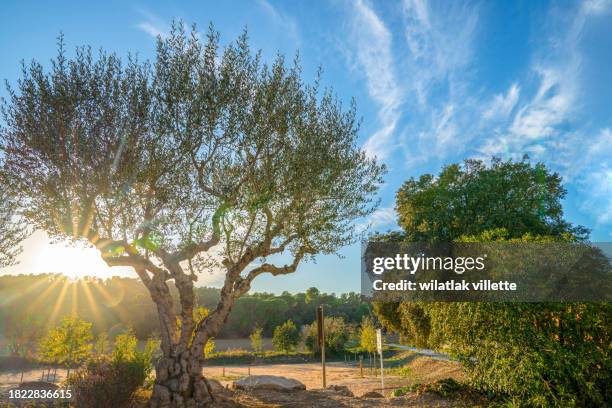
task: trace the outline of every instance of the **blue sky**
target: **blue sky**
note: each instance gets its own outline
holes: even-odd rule
[[[148,2],[108,1],[93,3],[60,1],[33,3],[18,1],[3,1],[0,16],[0,77],[13,83],[18,76],[20,59],[47,61],[54,55],[56,34],[63,32],[69,48],[85,44],[125,54],[136,51],[142,58],[153,58],[156,35],[166,35],[173,17],[204,27],[212,20],[225,42],[235,39],[248,26],[252,46],[263,51],[264,57],[271,58],[278,51],[292,56],[299,49],[307,81],[313,78],[318,66],[324,67],[324,84],[332,86],[343,101],[355,97],[362,120],[361,143],[370,154],[379,156],[390,169],[380,193],[381,206],[369,221],[373,229],[384,230],[395,228],[394,193],[405,179],[427,172],[437,172],[445,164],[469,158],[520,157],[525,153],[563,175],[569,193],[564,206],[568,220],[592,228],[592,241],[612,241],[612,1],[562,2],[530,1],[504,2],[461,2],[408,0],[396,2],[340,1],[291,2],[262,0],[254,1],[210,2],[196,1]],[[262,277],[254,286],[256,291],[299,291],[315,285],[328,292],[359,291],[359,248],[356,244],[341,251],[345,258],[319,257],[316,264],[304,264],[296,274],[283,277]],[[40,232],[28,241],[21,266],[3,272],[14,272],[49,269],[49,260],[40,254],[55,251],[55,259],[62,258]],[[89,253],[92,268],[105,268]],[[203,279],[212,285],[220,280],[217,275]]]

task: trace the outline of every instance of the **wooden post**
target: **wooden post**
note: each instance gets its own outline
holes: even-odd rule
[[[383,364],[384,358],[383,351],[383,347],[382,330],[378,328],[377,333],[377,350],[380,356],[381,379],[381,390],[384,397],[384,368]]]
[[[322,373],[322,383],[324,390],[326,387],[326,378],[325,355],[325,340],[324,325],[324,321],[323,306],[319,306],[317,310],[317,316],[318,338],[321,353]]]
[[[23,370],[21,371],[20,384],[24,383],[23,382]]]
[[[360,375],[362,379],[364,377],[363,372],[363,358],[364,357],[360,356],[359,361]]]
[[[250,366],[248,366],[248,376],[252,375],[251,374]]]
[[[222,367],[222,377],[225,377],[225,367]]]

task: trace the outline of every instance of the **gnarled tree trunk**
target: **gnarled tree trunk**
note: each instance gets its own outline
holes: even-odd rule
[[[214,398],[210,387],[206,379],[202,374],[202,356],[195,356],[190,351],[186,351],[175,357],[163,357],[156,366],[156,379],[155,384],[150,402],[150,407],[155,408],[190,408],[214,406]]]

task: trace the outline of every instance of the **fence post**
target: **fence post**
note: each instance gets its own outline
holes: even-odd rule
[[[362,379],[363,377],[363,358],[364,357],[360,356],[359,361],[360,375]]]
[[[222,377],[225,377],[225,368],[223,365],[222,370]]]

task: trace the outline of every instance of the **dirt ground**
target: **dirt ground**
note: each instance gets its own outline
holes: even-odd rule
[[[232,381],[249,375],[273,375],[296,379],[303,383],[307,389],[322,389],[321,365],[314,363],[306,364],[286,364],[239,366],[208,366],[203,369],[204,375],[218,380],[224,385],[229,385]],[[463,372],[457,363],[448,361],[442,361],[413,354],[407,354],[403,366],[406,374],[400,376],[395,374],[391,371],[387,371],[385,377],[385,394],[390,394],[394,389],[408,385],[433,382],[441,379],[452,378],[460,382],[464,377]],[[359,368],[354,365],[334,362],[326,365],[327,386],[334,385],[347,386],[356,396],[360,396],[369,391],[381,391],[380,372],[375,376],[368,369],[364,368],[364,374],[362,378]]]
[[[347,386],[355,397],[349,397],[337,392],[322,389],[321,368],[319,364],[287,364],[240,366],[206,366],[203,373],[210,378],[217,379],[228,388],[233,380],[249,375],[274,375],[297,379],[305,385],[308,390],[288,393],[269,391],[228,391],[225,395],[227,407],[270,408],[309,408],[313,407],[332,408],[354,407],[358,408],[373,407],[451,407],[480,406],[475,401],[451,400],[429,393],[418,394],[413,392],[401,397],[393,398],[392,393],[394,389],[408,385],[428,383],[447,378],[452,378],[458,381],[465,379],[463,372],[456,362],[442,361],[410,353],[406,353],[402,362],[404,369],[401,376],[392,370],[386,373],[384,394],[386,398],[362,398],[364,394],[371,391],[381,392],[381,385],[379,373],[375,376],[365,369],[363,378],[358,367],[343,363],[328,363],[326,367],[327,385]]]
[[[381,392],[380,374],[375,375],[365,368],[363,378],[358,367],[353,364],[333,362],[326,365],[327,385],[346,386],[356,397],[349,397],[335,391],[322,389],[321,372],[320,364],[311,363],[301,364],[245,365],[235,366],[205,366],[202,373],[209,378],[216,379],[223,385],[229,387],[233,381],[248,375],[274,375],[297,379],[305,385],[308,390],[288,393],[269,391],[234,391],[226,390],[221,393],[219,407],[272,408],[295,408],[394,407],[398,406],[413,407],[450,407],[479,406],[471,402],[450,400],[428,393],[419,394],[413,393],[397,398],[391,398],[392,390],[407,385],[428,383],[447,378],[452,378],[459,381],[463,379],[464,375],[459,365],[455,362],[439,360],[411,353],[407,353],[400,358],[400,364],[403,368],[401,374],[394,370],[386,371],[384,396],[388,398],[362,398],[363,394],[372,391]],[[0,372],[0,393],[19,384],[21,375],[20,371]],[[31,381],[40,380],[42,369],[24,371],[23,381]],[[62,370],[58,370],[58,380],[63,380],[66,373]]]

